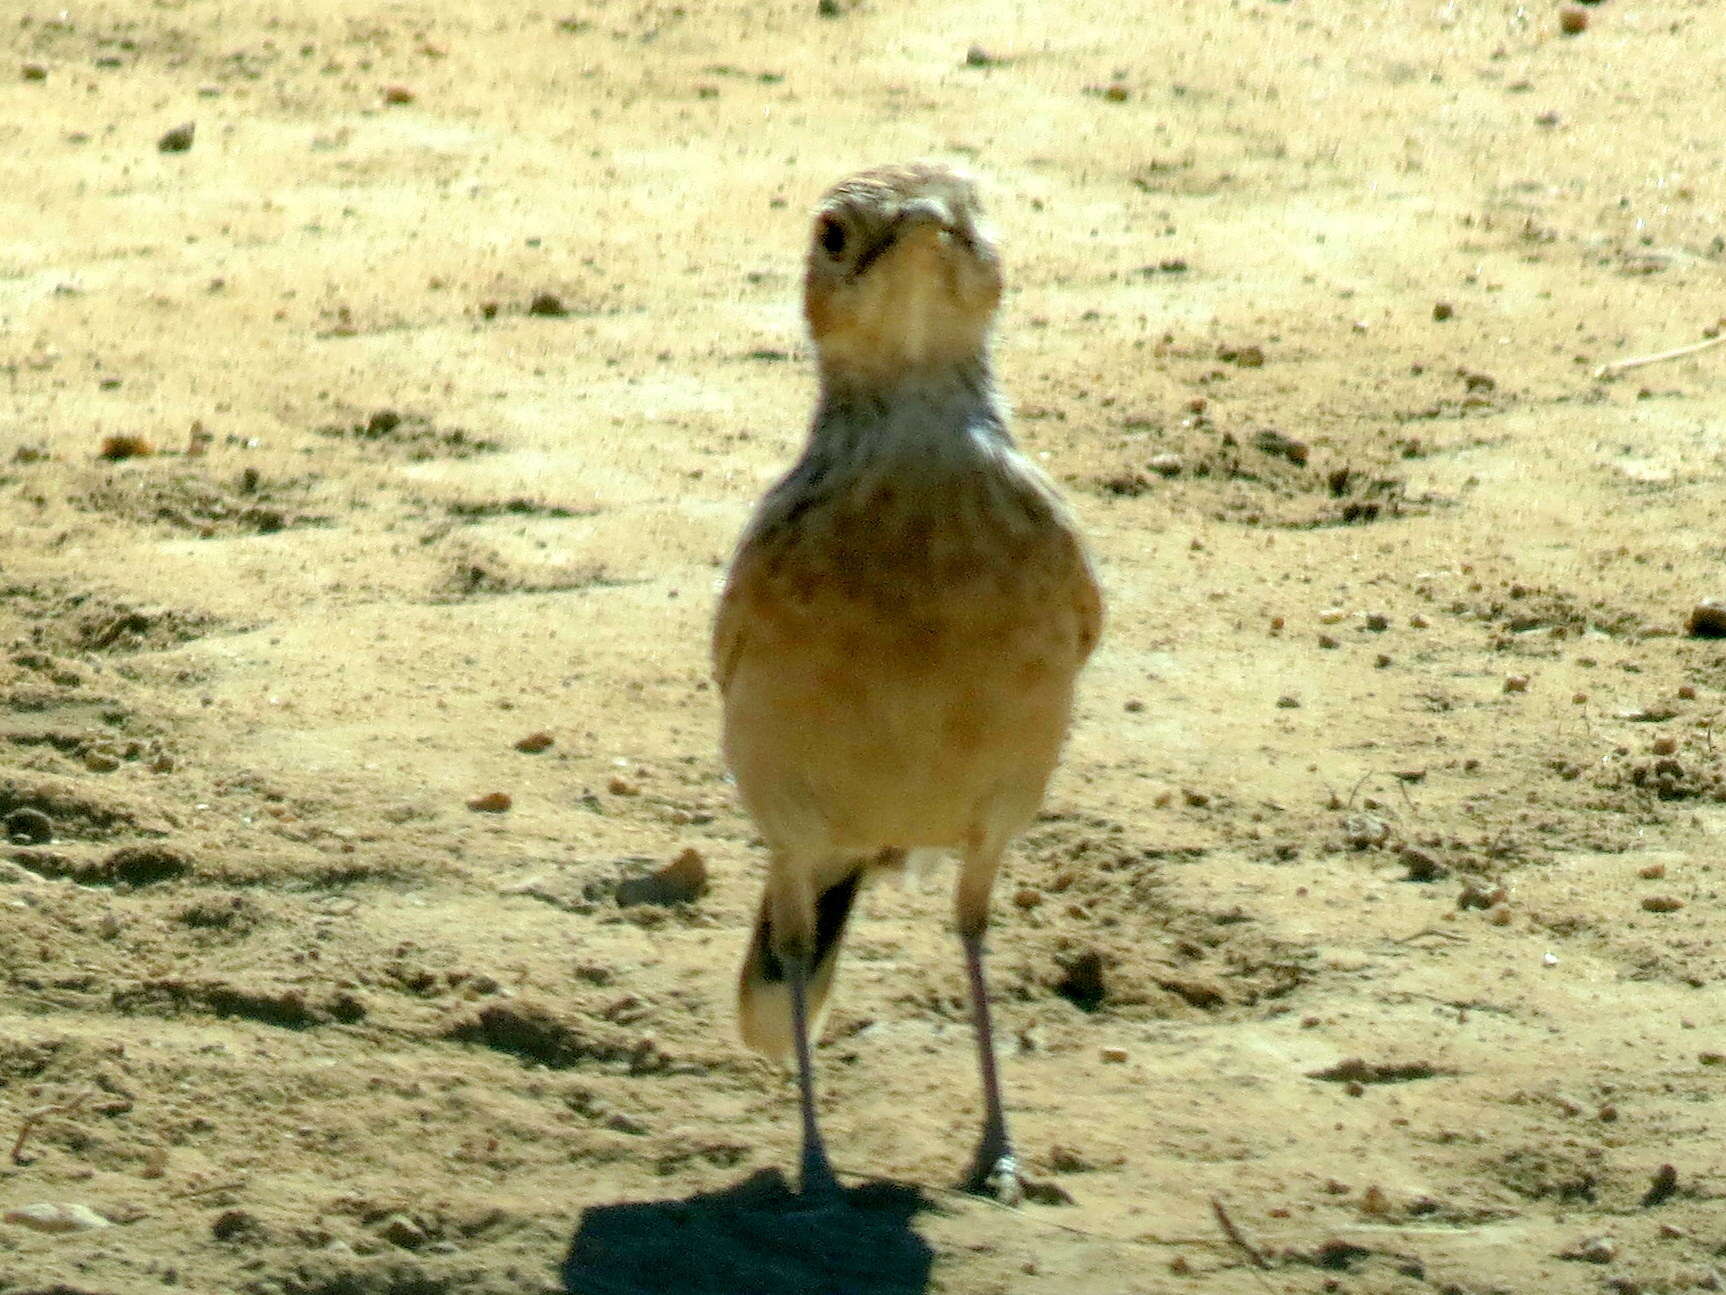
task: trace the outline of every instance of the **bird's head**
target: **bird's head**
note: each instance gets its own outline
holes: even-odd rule
[[[938,164],[915,164],[866,170],[841,181],[826,193],[815,213],[805,279],[805,312],[826,380],[869,386],[890,385],[982,358],[1002,288],[1001,265],[970,179]]]

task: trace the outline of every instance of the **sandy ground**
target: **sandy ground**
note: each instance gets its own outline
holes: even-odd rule
[[[1680,1292],[1726,1282],[1726,965],[1725,648],[1684,631],[1697,599],[1725,594],[1726,347],[1600,380],[1601,363],[1701,340],[1726,311],[1725,8],[1711,0],[1601,3],[1571,37],[1552,3],[1211,3],[1038,5],[572,0],[542,12],[468,1],[140,0],[0,16],[0,1044],[0,1208],[86,1206],[76,1231],[0,1223],[0,1292],[291,1295],[619,1293]],[[919,155],[965,163],[981,174],[1012,275],[998,356],[1023,442],[1069,489],[1095,541],[1113,612],[1061,778],[999,892],[993,962],[1017,1138],[1049,1201],[1012,1213],[949,1193],[979,1118],[961,972],[944,885],[869,895],[819,1061],[828,1133],[860,1196],[844,1227],[795,1213],[775,1175],[796,1153],[789,1083],[734,1042],[730,998],[761,862],[718,764],[705,646],[717,575],[748,506],[799,446],[813,383],[795,306],[808,205],[852,167]],[[706,864],[707,891],[673,904],[642,879],[689,849]],[[104,460],[111,437],[142,438],[154,453]],[[1224,1235],[1215,1199],[1265,1265]]]

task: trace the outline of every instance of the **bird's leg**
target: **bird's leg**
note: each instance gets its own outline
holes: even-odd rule
[[[790,996],[793,1047],[797,1070],[802,1138],[799,1191],[810,1203],[823,1204],[842,1197],[818,1126],[810,1030],[809,989],[816,959],[816,907],[808,861],[777,851],[773,855],[767,905],[771,916],[770,942],[773,955],[782,968]]]
[[[805,1198],[818,1203],[840,1198],[842,1193],[830,1163],[820,1131],[817,1117],[811,1047],[808,1035],[807,989],[810,967],[807,955],[796,955],[785,960],[790,990],[802,1129],[800,1191]]]
[[[1018,1204],[1024,1190],[1008,1131],[1000,1088],[987,986],[983,966],[983,933],[962,935],[969,984],[984,1104],[984,1117],[981,1136],[965,1186],[966,1190],[992,1194],[1007,1204]]]
[[[956,918],[965,956],[984,1105],[984,1117],[980,1140],[964,1188],[973,1192],[991,1194],[1006,1204],[1017,1204],[1023,1197],[1023,1185],[1007,1128],[1000,1088],[987,984],[983,965],[984,939],[989,917],[989,897],[1002,854],[999,847],[968,850],[961,869],[956,899]]]

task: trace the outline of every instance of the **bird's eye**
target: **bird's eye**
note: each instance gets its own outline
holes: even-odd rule
[[[817,242],[828,256],[837,259],[844,254],[848,241],[847,233],[842,223],[830,216],[822,216],[818,223],[816,233]]]

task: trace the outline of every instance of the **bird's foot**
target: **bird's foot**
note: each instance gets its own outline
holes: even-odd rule
[[[1004,1206],[1015,1207],[1023,1202],[1025,1195],[1026,1183],[1020,1173],[1017,1158],[1010,1150],[993,1157],[981,1156],[963,1186],[963,1190],[992,1198]]]

